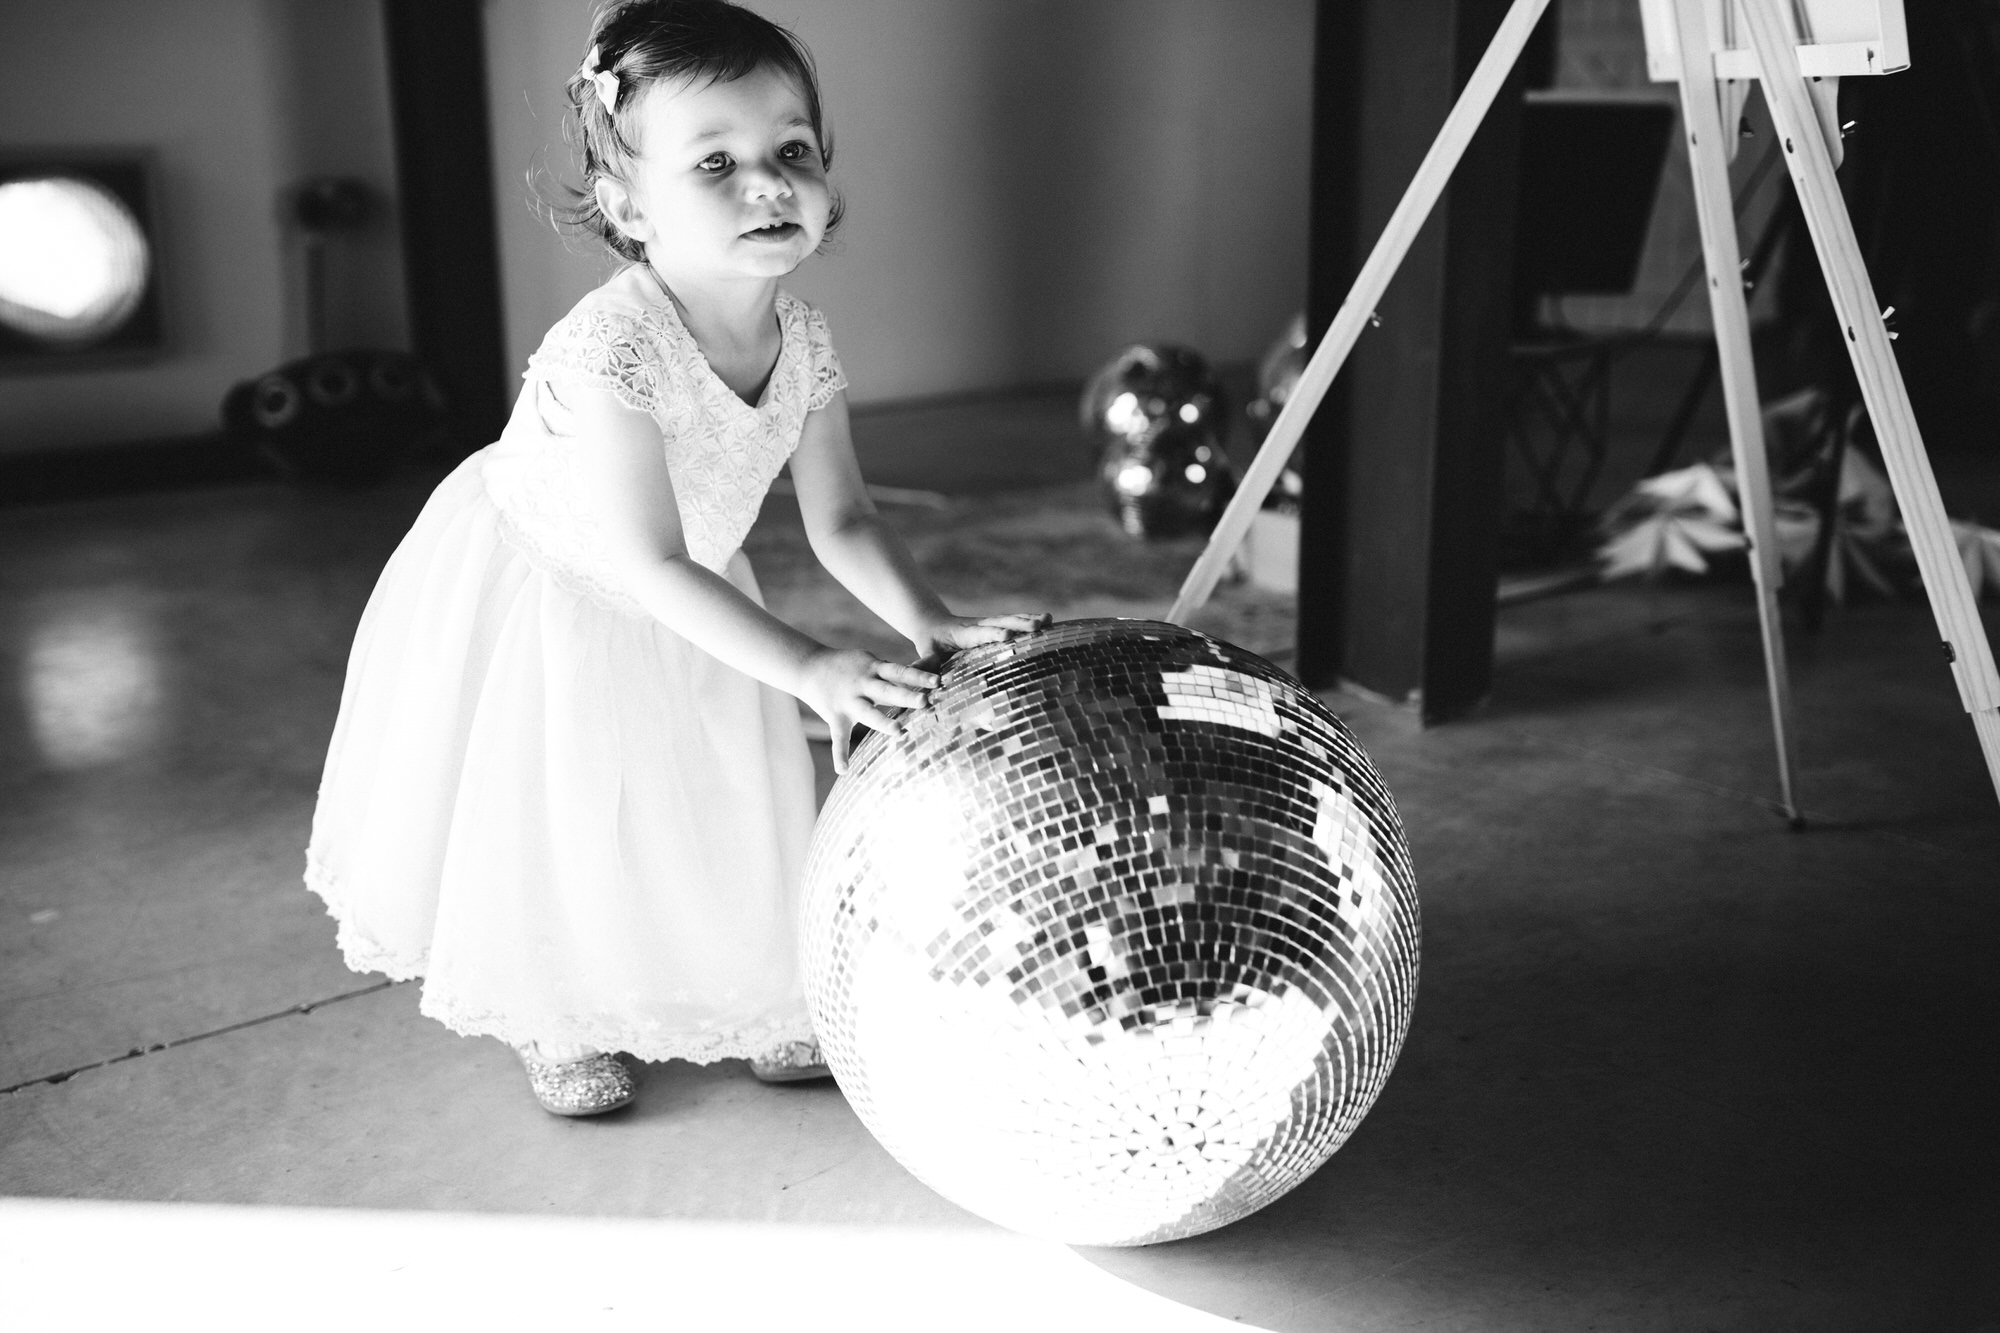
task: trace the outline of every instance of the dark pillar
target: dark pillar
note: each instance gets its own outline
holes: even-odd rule
[[[413,347],[451,401],[455,425],[467,452],[496,438],[508,412],[511,383],[505,356],[480,0],[383,0],[397,155],[400,213]]]
[[[1344,681],[1418,706],[1424,722],[1442,721],[1480,702],[1491,683],[1505,383],[1521,81],[1518,72],[1501,93],[1378,308],[1382,326],[1366,330],[1307,435],[1300,571],[1299,669],[1307,684],[1322,687]],[[1320,0],[1316,44],[1308,325],[1315,342],[1324,331],[1508,6],[1505,0]]]

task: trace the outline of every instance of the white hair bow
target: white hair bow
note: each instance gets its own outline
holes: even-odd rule
[[[608,114],[615,113],[620,87],[618,77],[613,71],[599,68],[600,60],[599,47],[593,45],[584,62],[584,70],[594,85],[598,99]]]

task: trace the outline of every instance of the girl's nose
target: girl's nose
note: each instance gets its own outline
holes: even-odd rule
[[[746,193],[752,199],[781,199],[791,197],[793,192],[788,180],[781,169],[763,165],[752,171],[744,173]]]

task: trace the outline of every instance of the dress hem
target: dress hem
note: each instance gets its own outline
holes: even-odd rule
[[[349,910],[339,890],[338,880],[313,851],[309,850],[304,880],[308,889],[318,897],[337,927],[336,943],[349,970],[360,973],[381,973],[397,983],[422,977],[427,965],[427,954],[402,955],[367,936],[353,924],[348,915]]]
[[[817,1040],[809,1016],[776,1018],[747,1027],[694,1032],[672,1031],[604,1015],[536,1023],[494,1012],[471,1009],[425,994],[419,1001],[419,1012],[462,1036],[490,1036],[516,1048],[532,1042],[589,1046],[601,1051],[626,1053],[646,1063],[676,1060],[705,1064],[728,1059],[753,1059],[781,1053],[791,1043]],[[408,954],[391,949],[370,938],[347,918],[337,876],[310,851],[304,883],[321,900],[337,926],[337,944],[347,968],[358,973],[382,973],[395,983],[422,978],[428,962],[427,953]]]

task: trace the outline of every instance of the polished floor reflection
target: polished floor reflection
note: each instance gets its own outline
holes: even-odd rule
[[[2000,1177],[1989,1054],[2000,1011],[2000,813],[1921,604],[1864,602],[1793,642],[1809,832],[1793,835],[1775,815],[1754,613],[1742,587],[1629,585],[1503,610],[1497,696],[1477,718],[1423,733],[1399,711],[1331,694],[1398,796],[1426,910],[1423,976],[1408,1048],[1372,1114],[1327,1168],[1263,1213],[1206,1237],[1146,1250],[1081,1252],[1100,1271],[1198,1310],[1270,1329],[1971,1329],[2000,1320]],[[308,493],[258,485],[0,511],[0,1089],[0,1194],[65,1198],[366,1207],[838,1228],[975,1236],[991,1230],[918,1185],[873,1144],[832,1086],[766,1087],[736,1064],[647,1066],[635,1110],[587,1124],[544,1116],[498,1043],[459,1039],[417,1015],[415,991],[344,971],[327,920],[299,883],[306,829],[350,636],[375,572],[424,495],[421,477],[372,493]]]

